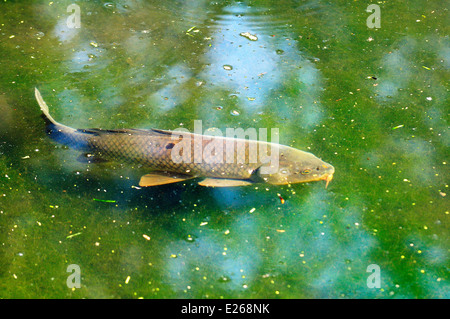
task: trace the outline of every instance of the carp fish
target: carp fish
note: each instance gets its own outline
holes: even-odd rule
[[[282,185],[309,182],[322,180],[326,181],[326,188],[332,179],[335,170],[333,166],[323,161],[311,153],[303,151],[281,144],[242,138],[214,136],[185,132],[156,129],[75,129],[59,123],[54,120],[50,114],[48,107],[37,88],[35,88],[35,96],[41,110],[42,116],[46,124],[46,131],[50,138],[59,143],[83,152],[89,157],[128,164],[135,164],[148,170],[149,174],[142,176],[139,183],[141,187],[155,186],[179,182],[195,178],[202,178],[198,185],[214,187],[226,187],[250,185],[256,183],[264,183],[276,185]],[[270,150],[270,156],[252,156],[255,150]]]

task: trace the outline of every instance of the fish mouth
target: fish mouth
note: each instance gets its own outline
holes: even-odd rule
[[[325,180],[326,182],[325,188],[327,188],[329,184],[333,178],[334,172],[335,172],[334,167],[331,167],[330,171],[329,172],[324,174],[320,179],[321,180]]]
[[[321,180],[325,180],[326,182],[325,188],[327,188],[329,184],[333,178],[333,173],[329,174],[325,174],[321,179]]]

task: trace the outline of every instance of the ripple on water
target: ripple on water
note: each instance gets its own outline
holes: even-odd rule
[[[241,31],[237,34],[251,34],[251,40],[256,41],[258,37],[256,33],[268,35],[279,34],[283,34],[283,30],[289,30],[291,26],[289,22],[292,18],[285,12],[277,12],[273,10],[262,8],[256,8],[248,6],[234,5],[233,6],[225,7],[222,14],[216,15],[215,18],[209,21],[213,23],[209,27],[213,29],[229,28],[231,27]]]

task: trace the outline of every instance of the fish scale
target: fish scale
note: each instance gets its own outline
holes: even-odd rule
[[[178,173],[203,176],[237,178],[248,178],[253,170],[260,166],[260,162],[250,164],[248,154],[248,143],[245,144],[245,163],[235,165],[237,152],[234,152],[234,163],[228,163],[208,163],[208,156],[203,156],[205,163],[175,163],[172,159],[172,148],[168,150],[167,145],[172,144],[176,145],[182,140],[175,140],[165,136],[153,136],[150,130],[147,134],[139,132],[127,132],[110,130],[106,131],[90,129],[92,130],[84,130],[95,136],[78,136],[87,144],[87,148],[81,148],[81,150],[98,154],[99,157],[109,160],[123,161],[127,163],[136,163],[152,169],[167,171]],[[193,159],[195,152],[198,152],[199,147],[195,145],[193,134],[186,134],[185,132],[184,137],[190,139],[191,149],[191,159]],[[213,142],[217,143],[217,137],[210,140],[204,140],[201,148],[204,150],[207,145]],[[222,138],[223,150],[226,146],[227,140]],[[55,127],[60,133],[63,129]],[[226,154],[224,153],[223,162],[226,160]],[[77,141],[71,145],[81,144]]]

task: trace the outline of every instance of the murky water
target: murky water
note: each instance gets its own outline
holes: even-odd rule
[[[446,13],[440,1],[422,1],[381,3],[381,28],[367,27],[367,3],[340,1],[251,1],[247,2],[171,1],[123,1],[109,2],[94,1],[79,3],[80,25],[77,29],[70,1],[47,2],[5,1],[0,6],[0,298],[449,298],[448,282],[449,248],[448,155],[450,137],[448,131],[448,84],[450,53]],[[71,127],[193,129],[194,120],[202,120],[203,128],[280,128],[280,143],[312,152],[337,168],[334,179],[326,190],[322,182],[284,186],[261,185],[239,188],[203,188],[192,181],[153,188],[136,187],[144,169],[113,163],[87,164],[77,161],[78,153],[54,143],[47,137],[33,91],[38,86],[57,120]],[[79,265],[81,288],[68,288],[68,265]]]

